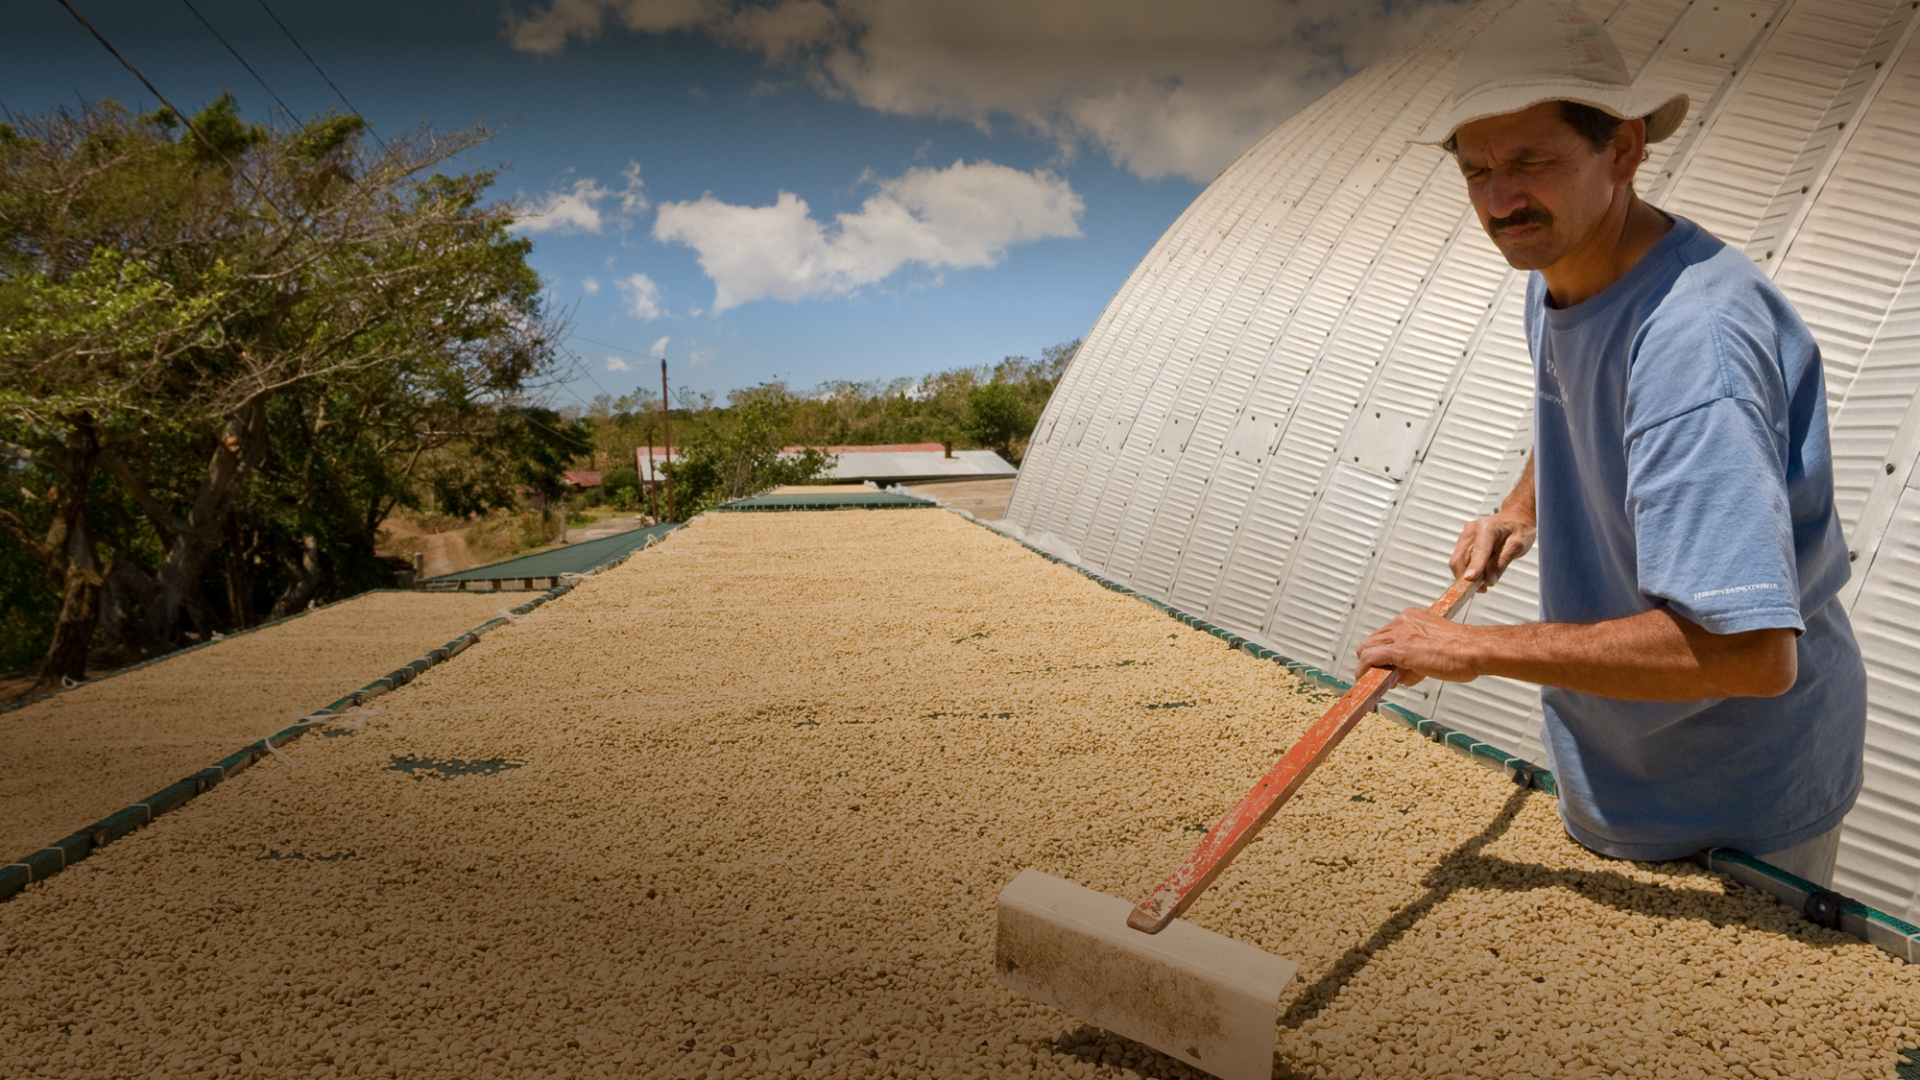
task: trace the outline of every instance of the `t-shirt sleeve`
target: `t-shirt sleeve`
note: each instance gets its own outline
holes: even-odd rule
[[[1650,426],[1629,440],[1627,508],[1634,529],[1640,590],[1713,633],[1726,634],[1769,628],[1803,629],[1791,513],[1778,438],[1754,404],[1738,398],[1721,397]]]

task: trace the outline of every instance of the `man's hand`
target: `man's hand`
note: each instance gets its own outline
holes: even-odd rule
[[[1420,608],[1408,608],[1361,643],[1357,650],[1360,663],[1355,679],[1369,667],[1391,667],[1401,671],[1400,686],[1413,686],[1429,675],[1445,681],[1470,682],[1481,674],[1469,652],[1468,639],[1477,628],[1464,627]]]
[[[1480,592],[1485,592],[1497,582],[1509,565],[1531,548],[1538,529],[1530,515],[1504,509],[1498,513],[1470,521],[1463,528],[1448,564],[1455,577],[1478,581]]]
[[[1497,582],[1509,565],[1532,547],[1537,531],[1537,524],[1533,458],[1530,454],[1522,473],[1496,513],[1468,522],[1463,528],[1449,564],[1455,577],[1479,582],[1479,592],[1485,592]]]

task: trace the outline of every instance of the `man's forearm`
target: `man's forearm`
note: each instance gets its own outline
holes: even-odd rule
[[[1545,623],[1468,628],[1471,663],[1477,672],[1628,700],[1687,700],[1743,696],[1775,696],[1791,688],[1796,678],[1796,637],[1790,629],[1774,629],[1723,635],[1711,633],[1663,608],[1625,618],[1586,625]]]
[[[1502,513],[1510,513],[1520,515],[1530,522],[1537,522],[1534,456],[1530,451],[1521,475],[1500,507]]]

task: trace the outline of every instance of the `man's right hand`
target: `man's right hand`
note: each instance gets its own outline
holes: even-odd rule
[[[1532,517],[1514,510],[1504,509],[1495,514],[1468,522],[1463,528],[1449,564],[1455,577],[1478,581],[1480,593],[1496,584],[1509,565],[1532,547],[1538,527]]]

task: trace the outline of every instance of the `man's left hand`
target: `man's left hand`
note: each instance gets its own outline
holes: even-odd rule
[[[1369,667],[1390,667],[1401,671],[1400,686],[1413,686],[1427,677],[1454,682],[1472,681],[1481,674],[1473,661],[1470,643],[1475,628],[1460,625],[1419,608],[1407,608],[1361,643],[1357,650],[1360,663],[1355,679]]]

